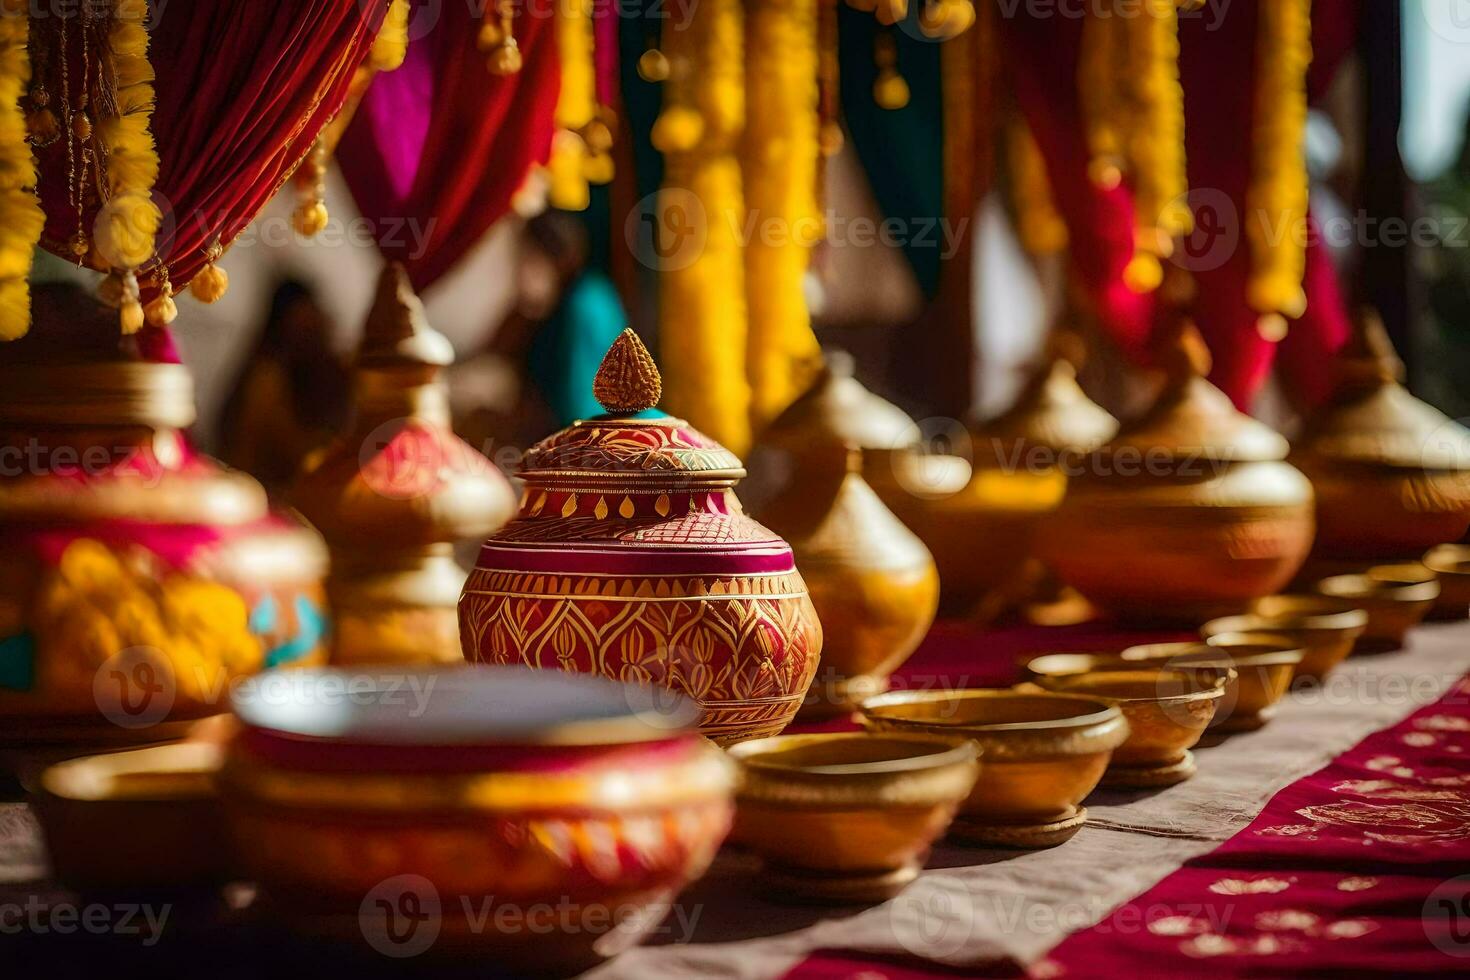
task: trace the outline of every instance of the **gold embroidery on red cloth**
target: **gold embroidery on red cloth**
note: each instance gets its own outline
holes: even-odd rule
[[[1378,879],[1370,876],[1356,876],[1342,879],[1337,884],[1337,890],[1345,892],[1356,892],[1368,890],[1376,887],[1379,883]]]
[[[1285,891],[1296,880],[1269,877],[1256,879],[1221,878],[1208,886],[1211,892],[1222,895],[1273,894]]]
[[[1209,925],[1205,921],[1190,915],[1182,914],[1162,917],[1149,922],[1147,928],[1152,934],[1160,936],[1188,936],[1202,934],[1209,931]]]

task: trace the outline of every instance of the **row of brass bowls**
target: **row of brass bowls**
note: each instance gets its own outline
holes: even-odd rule
[[[984,845],[1029,848],[1053,846],[1071,838],[1085,822],[1086,812],[1080,802],[1099,784],[1113,754],[1128,738],[1128,724],[1118,707],[1098,698],[999,690],[891,692],[866,700],[860,708],[863,726],[876,732],[969,738],[977,744],[984,759],[980,776],[954,823],[950,835],[962,841]]]
[[[1423,621],[1434,606],[1441,590],[1436,574],[1421,563],[1404,563],[1374,566],[1363,572],[1330,576],[1316,583],[1317,591],[1325,595],[1348,600],[1362,608],[1368,615],[1367,629],[1355,648],[1360,652],[1381,652],[1401,647],[1409,629]]]
[[[945,833],[961,803],[970,795],[980,771],[978,746],[964,739],[888,734],[841,733],[779,736],[736,744],[728,752],[742,767],[732,839],[763,856],[762,887],[776,896],[832,902],[875,902],[890,899],[917,876],[933,842]]]
[[[1302,659],[1295,672],[1295,677],[1321,681],[1352,652],[1355,644],[1366,631],[1369,619],[1367,612],[1353,601],[1322,595],[1273,595],[1254,600],[1248,612],[1209,621],[1201,627],[1201,635],[1207,642],[1218,636],[1245,633],[1268,633],[1280,636],[1303,652]]]
[[[1210,724],[1233,676],[1227,669],[1164,669],[1121,661],[1105,669],[1037,678],[1039,686],[1055,692],[1094,697],[1118,706],[1129,724],[1129,737],[1115,752],[1102,781],[1105,786],[1127,788],[1151,788],[1172,785],[1191,777],[1197,768],[1191,751]]]
[[[1195,666],[1206,669],[1228,668],[1235,675],[1227,684],[1212,727],[1220,733],[1235,733],[1260,728],[1273,717],[1280,701],[1289,689],[1305,652],[1288,637],[1264,633],[1222,633],[1203,643],[1173,643],[1142,645],[1124,650],[1121,656],[1125,661],[1180,668]]]

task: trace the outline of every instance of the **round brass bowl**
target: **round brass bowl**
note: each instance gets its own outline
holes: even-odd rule
[[[1470,545],[1458,544],[1445,544],[1429,550],[1422,559],[1424,566],[1436,574],[1441,589],[1440,594],[1430,613],[1430,618],[1440,620],[1454,620],[1465,619],[1470,612]]]
[[[733,839],[764,858],[763,886],[776,898],[861,903],[880,902],[892,897],[917,876],[934,840],[943,834],[973,787],[980,770],[978,746],[966,739],[894,734],[843,733],[778,736],[737,744],[728,751],[741,767]]]
[[[1409,629],[1417,625],[1426,617],[1439,595],[1440,586],[1433,572],[1418,563],[1373,566],[1366,573],[1331,576],[1318,582],[1316,588],[1321,594],[1350,600],[1358,604],[1368,613],[1369,619],[1365,633],[1354,649],[1359,652],[1384,652],[1400,648]]]
[[[1060,678],[1108,670],[1126,669],[1126,663],[1118,653],[1066,652],[1027,657],[1022,664],[1023,670],[1029,679],[1035,681],[1040,678]]]
[[[1128,737],[1128,725],[1118,707],[1096,698],[996,690],[890,692],[867,700],[860,707],[862,723],[872,731],[967,737],[978,744],[984,760],[979,778],[951,828],[951,837],[983,845],[1028,848],[1055,846],[1072,837],[1085,821],[1086,811],[1078,804],[1097,786],[1113,753]]]
[[[1146,788],[1171,785],[1189,778],[1196,771],[1190,749],[1198,742],[1213,718],[1230,680],[1230,672],[1204,665],[1207,669],[1163,669],[1140,665],[1135,669],[1110,670],[1069,676],[1040,678],[1037,683],[1051,691],[1097,698],[1118,706],[1127,720],[1130,733],[1124,744],[1115,751],[1102,783],[1111,787]]]
[[[1368,614],[1351,600],[1311,595],[1276,595],[1255,600],[1250,612],[1209,621],[1201,627],[1201,635],[1207,641],[1220,634],[1247,632],[1267,632],[1284,637],[1303,650],[1303,658],[1295,673],[1296,677],[1320,681],[1351,653],[1354,645],[1367,629]]]
[[[1220,634],[1208,641],[1149,645],[1127,649],[1123,655],[1126,660],[1162,668],[1187,669],[1196,666],[1207,668],[1228,668],[1235,674],[1228,682],[1210,727],[1216,732],[1228,734],[1261,728],[1274,714],[1278,703],[1289,689],[1305,651],[1301,646],[1283,635],[1254,632]]]

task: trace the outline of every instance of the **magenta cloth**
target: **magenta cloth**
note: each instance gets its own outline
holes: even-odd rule
[[[397,71],[379,74],[369,87],[336,152],[339,165],[362,215],[370,221],[382,255],[405,265],[416,290],[431,286],[469,252],[506,211],[534,165],[548,161],[561,74],[553,20],[546,5],[518,6],[513,28],[524,61],[520,72],[502,77],[491,74],[478,44],[482,11],[491,10],[490,4],[415,2],[410,35],[421,21],[433,17],[433,27],[412,38],[404,65]]]

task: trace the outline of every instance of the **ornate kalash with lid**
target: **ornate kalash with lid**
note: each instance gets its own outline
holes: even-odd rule
[[[720,744],[777,733],[794,717],[814,677],[822,644],[821,628],[788,544],[744,514],[732,488],[745,474],[740,459],[681,420],[653,413],[663,388],[657,369],[637,335],[629,329],[611,347],[596,377],[594,392],[608,414],[577,422],[529,449],[520,474],[526,485],[519,516],[485,543],[458,605],[462,643],[467,660],[601,674],[621,681],[665,686],[692,696],[702,708],[701,732]]]
[[[264,668],[320,662],[327,627],[321,586],[326,554],[315,532],[270,513],[260,484],[195,452],[183,431],[195,418],[192,381],[164,329],[149,329],[119,341],[115,313],[72,286],[44,286],[36,289],[37,330],[6,347],[0,371],[0,637],[0,743],[9,748],[65,751],[169,739],[194,719],[226,710],[231,682]]]
[[[452,434],[447,392],[439,374],[455,357],[448,339],[432,329],[401,265],[392,262],[383,271],[357,354],[355,380],[355,421],[350,433],[307,461],[291,497],[326,537],[332,554],[328,590],[335,626],[331,657],[336,664],[462,662],[455,609],[465,577],[453,554],[455,541],[480,539],[505,523],[515,511],[515,496],[507,480],[482,455]]]

